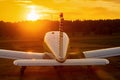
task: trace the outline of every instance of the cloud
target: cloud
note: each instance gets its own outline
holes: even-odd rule
[[[56,19],[58,16],[59,12],[63,12],[65,15],[65,19],[95,19],[112,18],[120,18],[120,8],[119,10],[120,6],[120,0],[0,0],[0,5],[2,10],[3,7],[6,9],[8,9],[9,6],[9,13],[11,10],[12,15],[13,14],[15,13],[12,13],[13,12],[16,10],[19,12],[20,12],[20,10],[27,13],[31,10],[27,7],[32,5],[36,6],[36,10],[38,13],[39,14],[43,14],[47,16],[48,18],[50,15],[54,15]],[[3,5],[7,5],[7,7],[5,6]],[[3,10],[6,13],[7,15],[6,11]]]
[[[30,0],[17,0],[14,2],[18,5],[22,5],[20,6],[25,5],[23,6],[27,5],[31,5],[32,3],[32,1]]]
[[[32,1],[30,0],[0,0],[0,4],[5,5],[18,6],[27,5],[32,4]]]

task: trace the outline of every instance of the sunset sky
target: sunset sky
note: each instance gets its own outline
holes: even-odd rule
[[[59,13],[62,12],[64,13],[64,16],[66,20],[74,20],[78,19],[82,20],[95,19],[120,19],[120,0],[0,0],[0,21],[3,20],[3,21],[12,22],[23,21],[30,20],[47,19],[54,20],[58,20],[59,18]]]

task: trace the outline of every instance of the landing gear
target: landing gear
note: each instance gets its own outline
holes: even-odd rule
[[[24,72],[26,68],[26,66],[21,66],[20,71],[20,76],[23,76],[24,74]]]
[[[23,80],[24,70],[25,72],[26,66],[21,66],[20,71],[20,76],[19,80]]]

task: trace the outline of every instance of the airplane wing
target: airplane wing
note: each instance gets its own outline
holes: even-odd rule
[[[103,49],[95,50],[87,51],[83,52],[83,53],[86,58],[100,58],[109,57],[116,56],[120,55],[120,47],[116,47],[112,48]]]
[[[45,53],[41,53],[29,52],[15,51],[10,50],[6,50],[0,49],[0,58],[4,58],[13,59],[40,59],[44,57]]]
[[[61,63],[57,61],[54,59],[32,59],[34,60],[30,59],[23,59],[15,60],[14,63],[15,65],[20,66],[72,66],[87,65],[104,65],[109,64],[109,61],[106,59],[99,59],[91,58],[89,59],[68,59],[63,63]]]

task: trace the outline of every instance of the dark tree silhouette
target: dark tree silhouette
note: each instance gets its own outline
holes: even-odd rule
[[[111,35],[115,33],[119,33],[120,35],[120,19],[116,19],[112,20],[108,19],[109,20],[83,20],[85,21],[78,20],[72,21],[68,20],[70,21],[66,20],[64,22],[64,30],[65,32],[74,34],[79,33],[83,35],[88,35],[92,33],[92,34],[97,35]],[[39,20],[35,22],[31,21],[26,21],[13,23],[9,22],[0,21],[0,39],[13,39],[22,35],[20,35],[20,31],[21,27],[25,28],[24,27],[30,28],[28,27],[36,27],[38,28],[37,32],[38,30],[38,35],[41,34],[44,36],[45,33],[49,31],[58,30],[59,22],[60,21],[41,20]],[[30,36],[32,35],[27,35]]]

